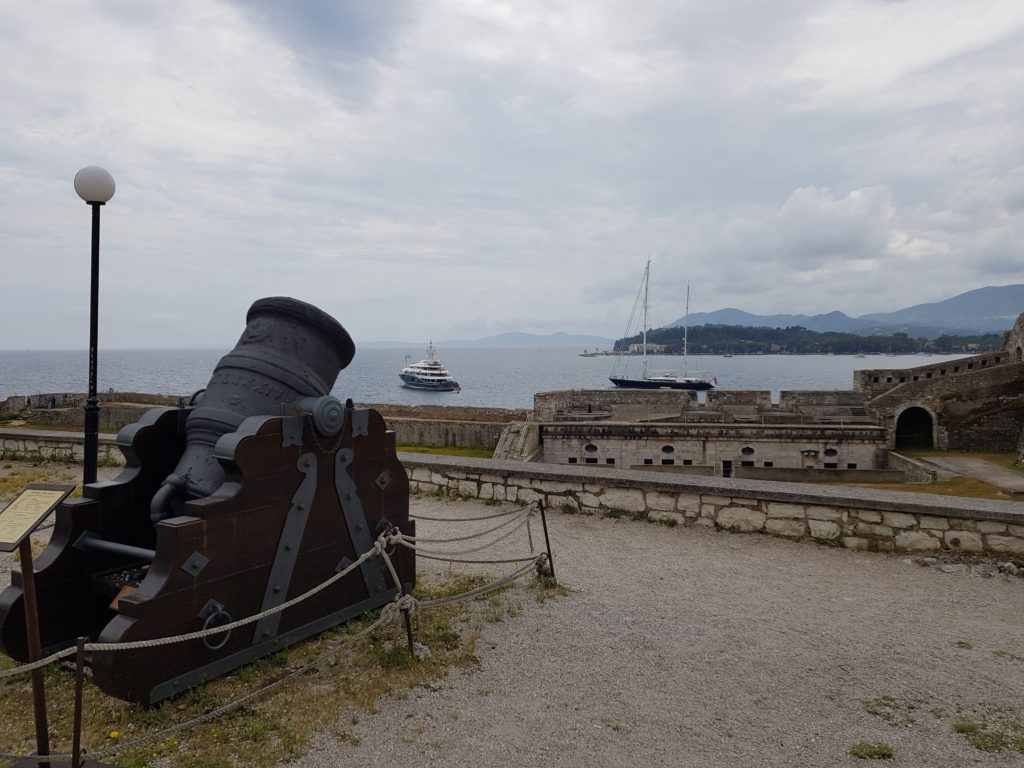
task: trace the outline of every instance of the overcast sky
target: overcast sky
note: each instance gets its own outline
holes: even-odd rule
[[[0,32],[0,324],[5,348],[85,348],[88,344],[89,208],[73,193],[72,178],[83,165],[102,165],[115,176],[118,191],[102,213],[100,347],[225,346],[235,343],[252,300],[290,294],[331,312],[358,341],[475,338],[511,330],[623,335],[646,258],[652,258],[652,322],[661,325],[682,316],[687,281],[693,312],[735,307],[758,313],[885,312],[987,286],[1024,282],[1024,3],[1019,0],[844,0],[509,0],[169,2],[34,0],[6,4]]]

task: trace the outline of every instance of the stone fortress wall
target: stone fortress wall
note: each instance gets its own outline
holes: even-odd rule
[[[1003,350],[908,369],[856,371],[853,390],[780,392],[776,401],[768,391],[710,391],[703,393],[675,390],[576,390],[541,393],[534,398],[535,442],[526,444],[523,454],[505,453],[499,458],[526,458],[525,453],[552,464],[592,464],[666,469],[683,473],[794,479],[793,472],[881,470],[889,468],[889,452],[904,447],[983,451],[1018,451],[1024,460],[1024,314],[1008,334]]]

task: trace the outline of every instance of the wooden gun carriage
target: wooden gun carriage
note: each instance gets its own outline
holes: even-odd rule
[[[190,407],[153,409],[117,436],[128,465],[115,480],[86,485],[82,499],[69,499],[58,508],[51,542],[34,562],[44,654],[73,644],[80,635],[104,644],[151,640],[224,625],[272,609],[328,580],[372,548],[377,535],[393,527],[414,534],[408,514],[408,480],[396,456],[394,437],[376,411],[345,405],[326,394],[338,372],[351,360],[355,348],[341,326],[317,309],[291,299],[265,299],[253,305],[240,344],[218,364],[205,395]],[[414,554],[402,547],[392,556],[401,583],[395,584],[382,558],[377,555],[311,598],[245,626],[183,643],[93,653],[94,681],[105,693],[148,705],[392,601],[415,582]],[[21,573],[14,571],[11,585],[0,594],[0,644],[13,659],[27,661]],[[309,338],[320,336],[319,345],[333,347],[333,358],[317,373],[309,363]],[[247,405],[246,395],[255,388],[260,395]]]

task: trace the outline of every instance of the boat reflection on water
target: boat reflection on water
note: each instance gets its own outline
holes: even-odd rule
[[[404,367],[399,374],[404,387],[411,389],[445,392],[460,392],[460,387],[458,383],[439,360],[435,349],[430,341],[427,350],[426,358]]]

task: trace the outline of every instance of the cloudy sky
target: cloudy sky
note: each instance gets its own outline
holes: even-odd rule
[[[71,180],[82,165],[102,165],[117,179],[117,194],[103,210],[100,344],[107,347],[230,346],[241,331],[247,306],[258,297],[290,294],[333,313],[358,341],[475,338],[506,331],[623,334],[646,258],[653,258],[652,321],[665,324],[682,315],[686,285],[692,285],[691,312],[735,307],[758,313],[883,312],[985,286],[1024,282],[1024,4],[1018,0],[775,0],[404,0],[100,1],[36,0],[6,4],[0,32],[0,324],[5,348],[85,348],[88,344],[89,209],[74,193]]]

